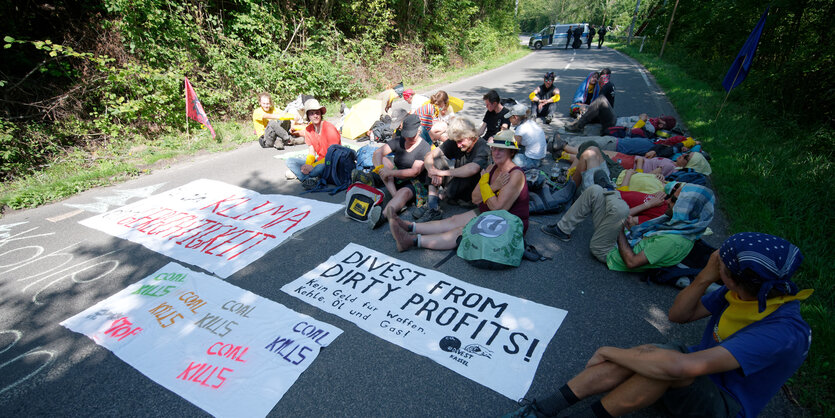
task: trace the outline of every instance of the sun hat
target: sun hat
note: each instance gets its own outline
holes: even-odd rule
[[[305,116],[307,116],[307,112],[311,110],[320,110],[322,115],[323,116],[324,116],[326,112],[326,108],[319,103],[318,100],[314,99],[309,99],[304,102],[304,108]]]
[[[518,144],[515,138],[515,132],[510,129],[506,129],[508,130],[503,130],[494,136],[493,142],[488,142],[488,146],[496,148],[502,148],[506,149],[519,150]]]

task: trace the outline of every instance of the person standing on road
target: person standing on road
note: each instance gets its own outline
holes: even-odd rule
[[[317,184],[326,167],[323,163],[330,145],[341,144],[341,135],[334,125],[323,119],[327,109],[315,99],[308,99],[304,104],[305,114],[310,123],[304,131],[304,140],[309,150],[306,158],[291,158],[287,160],[288,173],[286,175],[287,179],[298,178],[305,189],[311,189]]]
[[[573,41],[572,48],[577,49],[581,48],[582,42],[582,35],[584,32],[584,28],[582,25],[578,25],[574,30],[573,35]]]
[[[543,84],[532,91],[529,96],[531,103],[530,109],[532,119],[539,117],[544,118],[544,124],[550,124],[552,120],[553,109],[557,106],[552,105],[560,100],[560,91],[554,84],[555,76],[555,72],[547,72],[544,76]]]
[[[732,235],[711,255],[707,264],[691,283],[678,294],[667,316],[675,323],[687,323],[708,317],[700,343],[692,346],[676,343],[643,345],[627,349],[608,347],[598,348],[581,372],[548,397],[533,401],[508,416],[515,417],[555,416],[588,396],[605,393],[604,397],[590,405],[584,416],[621,416],[656,404],[673,416],[756,417],[806,359],[811,341],[811,329],[801,316],[800,302],[811,296],[813,289],[799,290],[791,278],[801,265],[804,256],[796,246],[784,239],[763,233],[746,232]],[[713,283],[723,285],[717,290],[704,294]]]
[[[510,125],[507,115],[510,109],[505,108],[501,103],[500,96],[496,90],[491,90],[483,96],[484,105],[487,109],[481,125],[478,131],[480,137],[489,142],[499,131],[507,129]]]
[[[567,50],[571,42],[573,31],[572,26],[569,26],[567,31],[566,34],[566,40],[565,49]]]
[[[593,25],[589,25],[589,33],[587,39],[587,49],[590,49],[594,37],[596,33],[595,29]]]
[[[598,49],[601,49],[602,44],[604,41],[605,36],[608,31],[607,27],[603,24],[598,31],[598,39],[599,37],[598,44]]]

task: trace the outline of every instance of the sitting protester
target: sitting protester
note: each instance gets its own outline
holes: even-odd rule
[[[483,122],[478,130],[479,136],[486,141],[488,141],[501,131],[509,128],[510,123],[507,117],[509,110],[502,103],[499,95],[496,90],[490,90],[482,97],[487,110],[483,118]]]
[[[518,148],[512,130],[505,130],[496,135],[493,142],[488,144],[491,148],[494,164],[488,167],[482,174],[478,184],[472,191],[472,201],[478,204],[477,208],[445,219],[422,223],[410,223],[396,216],[389,218],[389,226],[396,243],[398,251],[402,252],[414,247],[441,250],[455,248],[464,228],[470,220],[482,213],[493,210],[505,210],[521,218],[526,232],[528,226],[529,210],[529,202],[527,184],[522,170],[513,163],[512,159]]]
[[[430,131],[435,121],[447,122],[453,113],[449,102],[449,98],[446,92],[439,91],[432,95],[429,102],[422,105],[411,112],[419,117],[422,129],[420,134],[423,139],[429,143],[433,144],[430,135]]]
[[[588,123],[597,123],[601,124],[601,134],[611,127],[616,125],[616,116],[614,111],[615,95],[615,90],[614,83],[610,80],[611,72],[608,68],[604,68],[600,73],[598,84],[600,85],[599,96],[591,102],[585,112],[576,120],[564,126],[566,131],[570,131],[581,132]]]
[[[412,215],[419,223],[439,219],[443,216],[439,206],[440,199],[439,188],[444,186],[444,194],[443,199],[451,203],[465,206],[472,205],[472,190],[478,183],[481,171],[487,167],[490,151],[484,140],[478,137],[474,124],[467,117],[459,116],[452,120],[447,130],[452,138],[445,141],[439,146],[427,153],[424,159],[424,164],[429,178],[427,206],[414,209]]]
[[[520,150],[514,158],[513,162],[524,170],[538,168],[545,157],[547,144],[545,134],[533,118],[527,119],[527,107],[521,104],[517,104],[511,108],[509,115],[509,120],[516,135],[515,137],[520,146]]]
[[[269,93],[264,92],[259,94],[259,107],[254,110],[252,116],[254,131],[255,135],[259,137],[259,142],[262,147],[268,148],[273,147],[280,150],[284,149],[285,145],[294,145],[304,143],[304,138],[294,138],[289,132],[294,117],[283,112],[277,111],[274,107],[271,97]]]
[[[330,122],[323,120],[327,109],[315,99],[308,99],[304,104],[305,114],[310,123],[304,131],[304,141],[308,148],[308,155],[304,158],[289,158],[286,163],[288,170],[286,175],[287,179],[298,178],[305,189],[311,189],[317,184],[325,169],[324,161],[329,147],[334,144],[341,145],[341,136],[338,130]]]
[[[580,117],[587,109],[590,104],[599,96],[600,88],[598,84],[599,72],[594,71],[590,73],[583,82],[578,87],[575,92],[572,103],[569,107],[569,115],[574,118]]]
[[[400,134],[376,150],[373,156],[373,162],[381,181],[392,197],[383,210],[383,214],[390,220],[403,208],[415,199],[424,187],[425,175],[423,158],[430,150],[430,145],[419,137],[420,121],[416,115],[410,114],[403,119]],[[380,214],[376,214],[377,219],[372,219],[373,224],[378,224]],[[391,159],[386,156],[394,154]]]
[[[680,343],[652,344],[625,349],[613,347],[598,348],[583,370],[547,398],[532,401],[507,417],[544,417],[557,416],[582,399],[605,392],[604,397],[573,416],[622,416],[655,404],[673,416],[738,417],[756,417],[805,360],[811,343],[811,329],[801,316],[800,302],[813,294],[811,289],[800,290],[791,279],[802,263],[803,256],[797,247],[784,239],[767,234],[746,232],[732,235],[711,255],[707,264],[690,284],[679,292],[669,311],[669,320],[684,324],[708,317],[700,343],[690,347]],[[718,290],[705,294],[709,286],[715,283],[723,285]]]
[[[543,84],[536,88],[530,93],[529,98],[531,102],[530,110],[531,114],[531,120],[535,120],[537,117],[544,118],[544,123],[549,124],[552,122],[553,114],[556,107],[555,103],[560,100],[560,91],[554,84],[555,76],[554,72],[547,72],[544,77]]]

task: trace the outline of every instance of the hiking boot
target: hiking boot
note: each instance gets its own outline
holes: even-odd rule
[[[538,418],[543,417],[548,417],[548,415],[544,414],[538,406],[535,401],[528,401],[524,399],[518,403],[522,406],[515,411],[502,416],[502,418],[518,418],[533,417]]]
[[[319,182],[319,177],[308,177],[308,178],[302,181],[302,187],[306,190],[311,190],[316,187]]]
[[[285,178],[288,180],[292,180],[297,178],[297,176],[289,169],[285,171]]]
[[[570,234],[565,233],[558,227],[556,223],[551,225],[544,225],[541,227],[541,231],[547,234],[557,238],[565,242],[569,241],[571,237]]]
[[[564,126],[564,129],[569,132],[581,132],[583,128],[580,126],[579,121],[576,121],[576,120],[569,123]]]
[[[568,142],[562,139],[558,132],[555,132],[554,136],[552,140],[552,147],[551,151],[552,155],[556,155],[561,153],[564,149]]]
[[[371,208],[368,218],[367,223],[369,228],[373,230],[381,223],[382,213],[382,206],[376,205]]]
[[[397,221],[389,222],[390,230],[394,239],[395,239],[398,252],[403,252],[414,246],[414,241],[412,235],[402,228]]]
[[[428,208],[419,219],[416,220],[417,223],[422,223],[440,219],[444,218],[443,217],[443,213],[440,209],[436,209]]]

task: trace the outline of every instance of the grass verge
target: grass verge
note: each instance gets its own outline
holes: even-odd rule
[[[833,141],[832,129],[825,126],[798,126],[791,118],[771,119],[764,117],[763,107],[768,105],[735,100],[732,92],[720,116],[715,118],[726,95],[720,84],[724,74],[715,74],[715,83],[704,82],[705,74],[693,74],[687,61],[694,59],[681,51],[664,54],[669,60],[658,59],[657,52],[638,53],[637,47],[626,47],[620,44],[608,44],[614,48],[636,59],[649,70],[670,99],[692,135],[703,143],[712,156],[713,182],[720,207],[730,220],[730,232],[759,231],[783,237],[798,245],[805,257],[801,271],[794,277],[799,287],[816,289],[814,295],[802,304],[802,314],[812,328],[813,342],[807,359],[799,371],[790,379],[788,387],[799,403],[816,415],[835,416],[835,383],[829,380],[835,373],[835,332],[833,272],[827,264],[833,251],[835,189],[829,182],[829,176],[835,168],[831,147],[821,146]]]
[[[226,151],[253,140],[250,122],[214,122],[217,138],[213,140],[206,130],[195,128],[196,124],[192,123],[192,132],[190,141],[181,131],[167,134],[153,140],[145,138],[125,138],[112,141],[92,149],[74,149],[63,154],[37,173],[0,184],[0,213],[6,206],[13,209],[31,208],[68,197],[87,189],[121,182],[148,172],[182,157],[201,153]],[[415,81],[410,87],[420,89],[436,84],[445,83],[509,63],[530,53],[529,49],[521,47],[499,57],[466,67],[441,73],[431,79]],[[338,109],[338,103],[326,104],[329,108]]]

